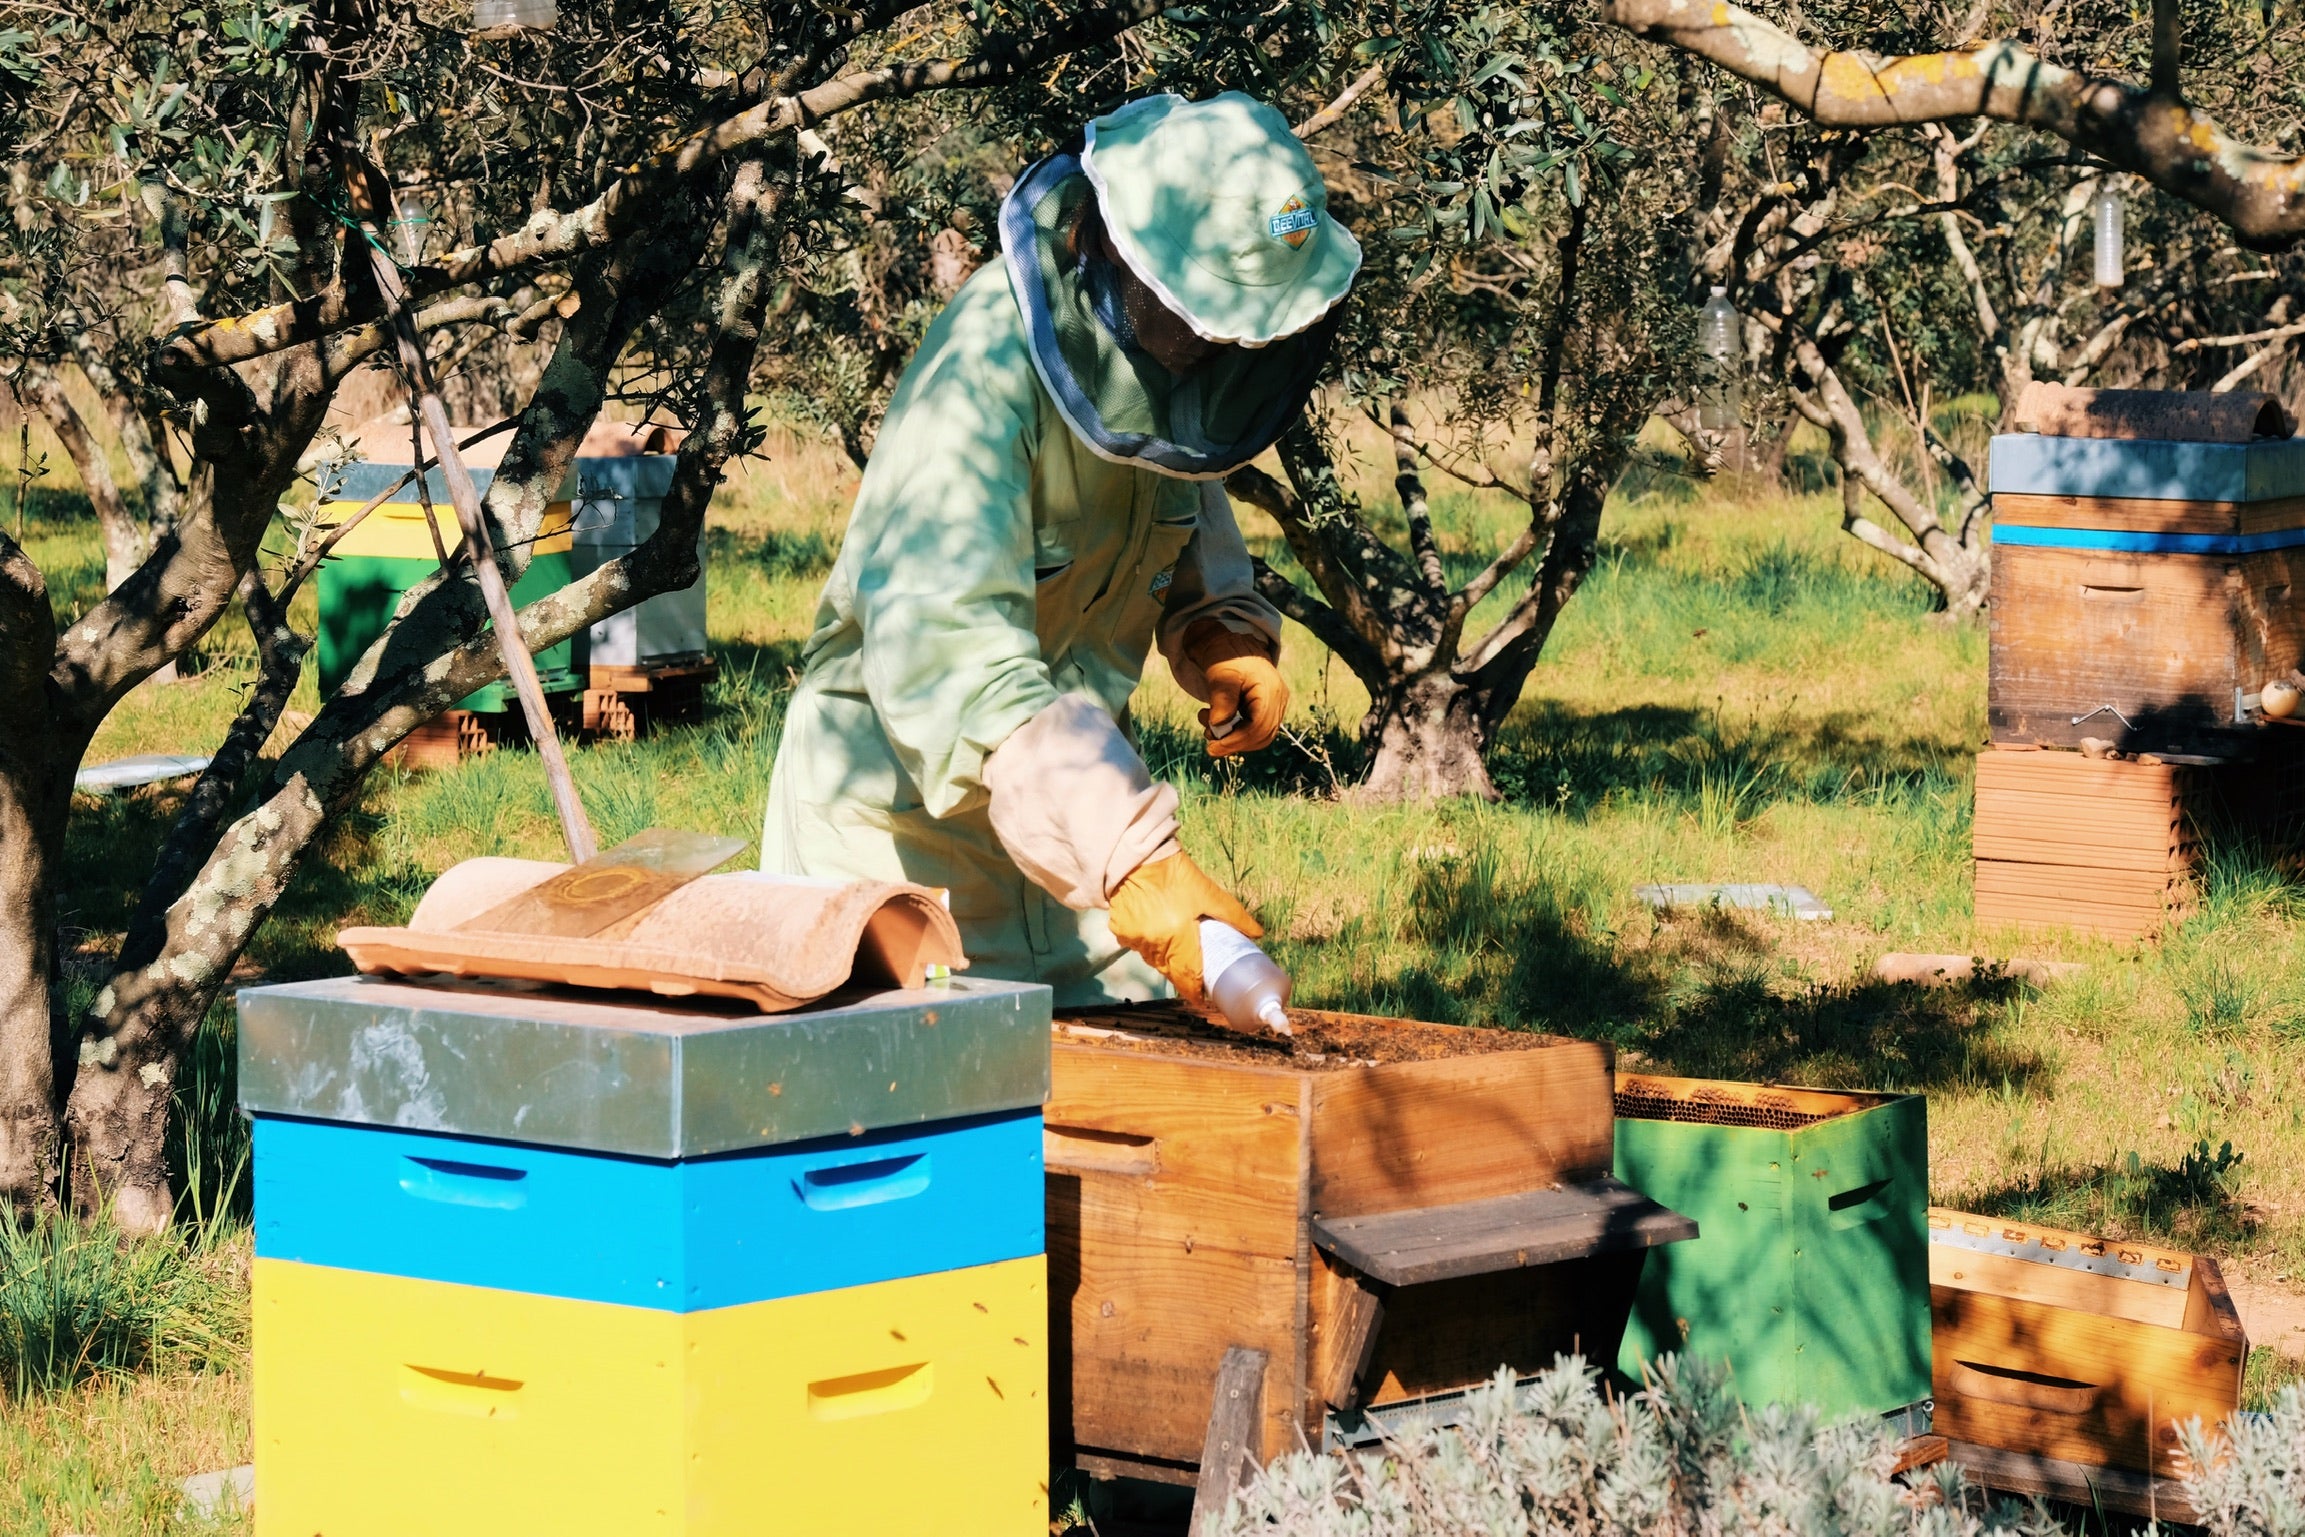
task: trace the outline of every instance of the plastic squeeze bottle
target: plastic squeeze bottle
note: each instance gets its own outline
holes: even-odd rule
[[[1199,923],[1203,963],[1202,972],[1211,1002],[1236,1029],[1252,1030],[1261,1026],[1285,1037],[1294,1033],[1286,1011],[1293,984],[1285,972],[1253,942],[1222,921],[1203,918]]]

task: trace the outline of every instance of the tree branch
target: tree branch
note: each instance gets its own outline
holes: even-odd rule
[[[2000,350],[2003,327],[1987,283],[1959,221],[1959,215],[1950,209],[1938,215],[1941,233],[1962,279],[1970,289],[1981,335],[1990,350]],[[1932,125],[1934,167],[1938,178],[1938,200],[1949,205],[1959,200],[1960,161],[1986,130],[1983,126],[1967,141],[1960,140],[1941,125]]]
[[[2212,347],[2224,348],[2256,345],[2269,342],[2277,342],[2305,334],[2305,320],[2248,333],[2211,337],[2190,338],[2177,342],[2171,350],[2180,355]]]
[[[988,88],[1017,80],[1051,59],[1100,43],[1166,12],[1177,0],[1104,0],[1065,24],[1035,34],[992,38],[972,57],[929,63],[898,64],[847,74],[794,95],[776,95],[691,136],[655,160],[622,177],[592,202],[567,213],[543,209],[519,229],[485,244],[467,247],[402,275],[408,296],[415,299],[610,246],[659,216],[668,193],[738,151],[864,105],[939,91]],[[165,365],[172,370],[201,370],[250,361],[379,317],[372,289],[340,282],[317,294],[230,319],[181,327],[161,344]]]
[[[27,360],[14,381],[19,403],[38,410],[70,456],[96,519],[104,547],[107,590],[121,583],[145,556],[143,534],[129,512],[104,451],[69,398],[62,381],[50,364]]]
[[[1339,122],[1364,93],[1384,79],[1382,65],[1372,65],[1355,78],[1333,101],[1297,125],[1292,132],[1300,139],[1308,139]]]
[[[1404,406],[1396,400],[1390,408],[1389,424],[1396,464],[1395,489],[1405,515],[1416,566],[1433,598],[1444,598],[1447,591],[1447,576],[1432,524],[1426,492],[1417,469],[1417,456],[1412,426]]]
[[[2015,43],[1999,40],[1976,50],[1892,57],[1814,50],[1761,16],[1725,0],[1607,0],[1606,19],[1643,37],[1698,55],[1787,102],[1828,128],[1878,128],[1982,117],[2045,131],[2208,212],[2232,228],[2244,246],[2282,250],[2305,237],[2305,158],[2238,143],[2209,118],[2167,92],[2073,72],[2044,61]]]
[[[2182,28],[2178,0],[2153,0],[2152,17],[2152,58],[2149,90],[2151,94],[2172,103],[2182,104],[2181,80]]]
[[[134,971],[151,964],[162,952],[168,909],[180,898],[212,851],[227,812],[238,799],[248,773],[278,722],[296,685],[310,640],[294,631],[256,572],[251,571],[242,578],[238,594],[258,653],[258,674],[242,707],[209,764],[194,785],[162,845],[115,964],[119,971]]]
[[[1283,614],[1305,628],[1342,660],[1365,683],[1374,685],[1384,678],[1383,663],[1333,608],[1311,596],[1270,567],[1261,557],[1252,557],[1257,590]]]
[[[1311,524],[1306,509],[1295,494],[1253,464],[1231,471],[1225,482],[1228,493],[1267,512],[1279,524],[1292,552],[1307,570],[1337,616],[1373,655],[1390,662],[1399,648],[1390,614],[1380,607],[1358,573],[1351,570]]]

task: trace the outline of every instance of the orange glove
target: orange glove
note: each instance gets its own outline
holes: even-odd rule
[[[1224,922],[1252,940],[1263,936],[1262,926],[1236,899],[1212,880],[1182,852],[1140,864],[1111,895],[1109,921],[1113,936],[1166,976],[1185,1000],[1198,1007],[1206,1001],[1199,923],[1204,917]]]
[[[1199,713],[1200,724],[1213,733],[1208,740],[1208,752],[1215,758],[1260,750],[1272,742],[1282,726],[1290,694],[1278,670],[1268,642],[1260,635],[1236,633],[1217,621],[1203,620],[1192,626],[1185,636],[1184,653],[1203,673],[1209,688],[1209,705]]]

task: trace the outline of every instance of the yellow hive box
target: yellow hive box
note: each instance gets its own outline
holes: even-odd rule
[[[425,509],[417,502],[381,503],[339,540],[330,553],[339,559],[363,556],[419,560],[431,567],[438,559],[431,533],[425,526]],[[557,501],[549,504],[530,549],[532,556],[570,552],[573,548],[573,502]],[[453,554],[462,547],[463,531],[453,505],[444,499],[433,502],[432,519],[447,552]],[[363,504],[357,500],[324,503],[316,518],[321,527],[330,528],[357,513]]]
[[[1047,1306],[1043,1257],[689,1314],[575,1301],[261,1259],[253,1267],[258,1537],[629,1537],[650,1532],[700,1537],[851,1537],[862,1531],[937,1533],[941,1537],[1039,1537],[1047,1531]]]

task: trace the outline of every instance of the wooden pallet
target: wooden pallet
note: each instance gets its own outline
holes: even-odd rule
[[[2071,752],[1988,749],[1977,760],[1974,838],[1976,922],[1983,928],[2062,929],[2119,939],[2151,937],[2190,910],[2200,850],[2192,816],[2208,784],[2201,769],[2159,762],[2099,760]]]
[[[582,696],[582,733],[603,740],[634,741],[660,727],[702,723],[707,685],[718,675],[718,664],[707,656],[692,656],[666,659],[637,666],[594,665],[589,669],[588,685]]]
[[[2086,1511],[2102,1510],[2178,1524],[2195,1524],[2199,1519],[2181,1480],[2153,1477],[2128,1469],[2092,1465],[2016,1450],[1948,1439],[1943,1458],[1958,1464],[1970,1483],[1998,1493],[2062,1501]]]

